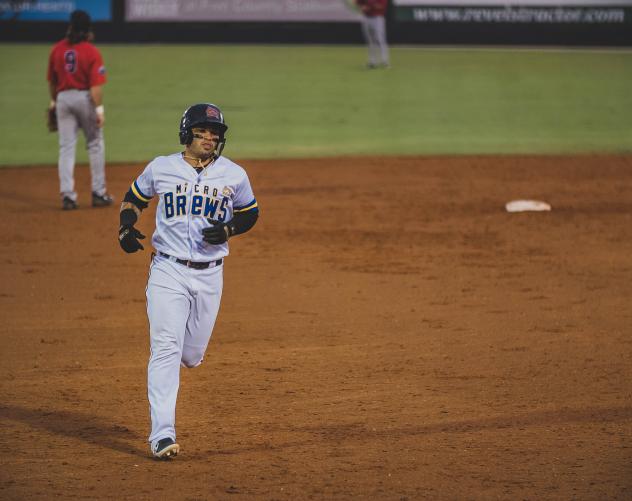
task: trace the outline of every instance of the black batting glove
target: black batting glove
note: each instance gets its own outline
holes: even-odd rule
[[[207,221],[213,225],[202,230],[203,238],[204,242],[214,245],[224,244],[234,233],[234,228],[229,224],[209,219]]]
[[[139,250],[144,250],[143,245],[137,240],[146,238],[139,230],[130,225],[121,225],[119,229],[119,243],[122,249],[127,253],[133,253]]]

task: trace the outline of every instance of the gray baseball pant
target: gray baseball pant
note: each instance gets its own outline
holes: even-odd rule
[[[96,124],[96,111],[88,90],[67,90],[60,92],[57,96],[56,105],[59,136],[59,152],[58,167],[61,196],[77,201],[77,194],[74,188],[74,172],[77,140],[79,128],[83,131],[89,158],[92,186],[92,192],[101,195],[106,194],[105,165],[105,153],[103,131]]]
[[[375,65],[380,64],[389,65],[389,55],[386,37],[386,27],[385,18],[382,16],[369,17],[365,15],[363,23],[363,31],[368,47],[368,65]]]

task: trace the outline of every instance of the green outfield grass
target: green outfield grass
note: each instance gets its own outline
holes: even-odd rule
[[[222,106],[230,127],[227,155],[236,158],[264,158],[345,155],[632,152],[632,51],[443,50],[422,48],[392,48],[392,68],[385,70],[365,70],[365,47],[333,47],[101,45],[110,79],[105,89],[107,161],[141,161],[178,150],[177,129],[182,110],[189,104],[209,100]],[[49,46],[0,44],[0,165],[55,163],[57,155],[57,135],[46,133],[43,118],[48,99],[45,75]],[[78,161],[87,160],[81,142]]]

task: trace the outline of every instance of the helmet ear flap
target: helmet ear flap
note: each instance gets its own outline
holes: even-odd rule
[[[192,132],[190,125],[191,121],[189,115],[192,107],[188,107],[184,112],[180,121],[179,132],[179,138],[180,144],[185,145],[190,145],[193,139]]]
[[[193,137],[192,131],[190,127],[180,131],[179,134],[180,144],[185,145],[189,145],[192,143]]]

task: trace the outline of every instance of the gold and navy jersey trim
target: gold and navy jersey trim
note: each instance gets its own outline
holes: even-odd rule
[[[258,205],[256,199],[253,199],[250,203],[243,206],[238,207],[234,207],[233,212],[236,213],[240,213],[252,211],[254,212],[258,212]]]
[[[146,203],[150,201],[152,197],[145,195],[139,188],[136,181],[134,181],[130,188],[130,189],[135,197],[136,197],[141,201]]]

